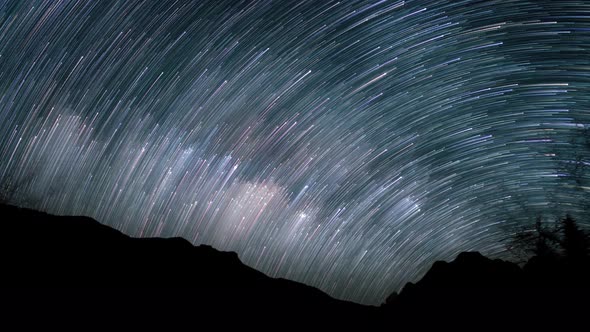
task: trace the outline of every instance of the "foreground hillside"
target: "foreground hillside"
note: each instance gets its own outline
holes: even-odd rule
[[[201,312],[221,310],[238,313],[264,312],[268,314],[290,316],[294,314],[300,315],[329,317],[353,312],[357,314],[372,309],[354,303],[336,300],[319,290],[293,281],[271,278],[243,264],[235,253],[219,251],[208,246],[194,246],[182,238],[132,238],[87,217],[67,217],[55,216],[32,210],[0,205],[1,226],[0,259],[3,269],[0,286],[7,288],[36,289],[41,295],[52,289],[64,289],[69,294],[76,294],[79,288],[94,295],[109,294],[130,299],[137,297],[164,297],[171,301],[186,300]]]
[[[495,324],[517,321],[530,327],[584,321],[590,300],[588,285],[590,274],[587,262],[575,265],[565,262],[541,262],[532,259],[523,269],[513,263],[489,259],[477,253],[462,253],[452,262],[436,262],[422,280],[408,284],[399,294],[392,294],[381,307],[370,307],[334,299],[317,289],[290,280],[271,278],[243,264],[235,253],[221,252],[208,246],[194,246],[182,238],[132,238],[87,217],[62,217],[0,204],[0,251],[2,304],[17,313],[60,310],[60,303],[66,303],[67,312],[98,313],[106,320],[113,319],[115,313],[128,319],[135,317],[144,323],[163,317],[177,323],[214,322],[221,326],[281,321],[286,326],[323,323],[332,326],[350,327],[355,326],[376,327],[413,326],[419,328],[450,324],[457,326],[482,323]],[[566,322],[561,322],[562,317],[568,317]]]

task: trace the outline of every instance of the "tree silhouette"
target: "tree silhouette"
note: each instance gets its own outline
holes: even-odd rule
[[[559,149],[555,151],[557,166],[556,172],[566,187],[576,192],[572,196],[577,198],[576,204],[580,210],[587,211],[590,207],[590,197],[588,189],[590,186],[590,125],[580,125],[572,134],[571,139]],[[579,218],[587,218],[587,215],[580,215]],[[589,220],[584,219],[585,222],[590,222]]]
[[[532,251],[538,257],[545,259],[553,259],[557,254],[556,250],[554,246],[555,240],[555,232],[542,225],[540,217],[535,224],[536,239],[534,247]]]
[[[28,189],[28,187],[33,181],[35,174],[33,171],[28,171],[26,175],[18,177],[14,176],[7,176],[0,180],[0,204],[9,204],[21,206],[33,206],[38,202],[39,198],[37,197],[33,197]]]
[[[565,218],[558,219],[551,227],[543,223],[541,217],[538,217],[534,225],[523,228],[513,236],[507,246],[510,251],[523,253],[527,260],[531,258],[541,262],[545,262],[566,261],[573,264],[587,264],[590,260],[590,236],[580,228],[574,218],[567,214]]]
[[[526,263],[532,256],[542,260],[554,260],[559,257],[560,245],[559,230],[555,225],[549,226],[542,222],[542,218],[538,216],[533,226],[524,226],[511,237],[508,242],[507,248],[515,257],[519,263]]]
[[[581,230],[574,219],[569,215],[561,220],[561,231],[563,235],[561,242],[561,246],[564,252],[565,259],[575,262],[581,262],[588,259],[590,246],[590,241],[587,234]]]
[[[14,202],[17,195],[19,186],[16,182],[12,177],[8,177],[4,179],[0,185],[0,203],[5,204],[9,204]]]

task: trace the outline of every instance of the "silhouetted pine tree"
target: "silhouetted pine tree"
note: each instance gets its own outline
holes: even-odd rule
[[[549,227],[543,224],[541,217],[538,217],[533,227],[529,226],[522,229],[516,233],[507,246],[507,249],[513,253],[521,263],[524,263],[532,257],[537,257],[538,260],[548,261],[549,260],[556,260],[559,255],[559,246],[560,240],[558,234],[557,234],[559,230],[554,227]]]
[[[581,262],[587,260],[589,256],[590,246],[590,241],[587,234],[582,230],[579,227],[574,219],[569,214],[563,219],[561,221],[561,227],[562,235],[561,246],[563,249],[564,255],[567,260],[575,262]]]

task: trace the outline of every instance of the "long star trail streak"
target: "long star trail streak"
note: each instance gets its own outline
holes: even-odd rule
[[[23,1],[0,1],[0,179],[4,188],[17,188],[11,197],[17,203],[59,214],[88,215],[134,236],[182,236],[197,244],[203,243],[238,252],[244,262],[272,276],[285,277],[313,285],[338,298],[373,304],[381,303],[389,293],[420,277],[436,259],[451,259],[461,251],[476,250],[495,257],[508,257],[500,240],[541,213],[548,218],[568,212],[582,217],[583,195],[563,166],[590,159],[580,137],[590,121],[590,4],[585,1],[249,1]]]

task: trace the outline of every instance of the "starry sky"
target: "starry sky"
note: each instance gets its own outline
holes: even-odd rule
[[[163,1],[57,0],[34,1],[0,0],[0,182],[14,203],[60,214],[87,215],[133,236],[181,236],[196,244],[209,244],[221,250],[236,251],[243,262],[271,276],[287,278],[315,286],[337,298],[378,305],[392,292],[421,277],[435,260],[452,260],[460,251],[477,250],[489,256],[504,258],[508,255],[502,240],[540,215],[549,219],[567,212],[581,216],[588,187],[582,165],[590,165],[586,129],[590,121],[590,2],[580,0],[402,1],[170,0]]]

